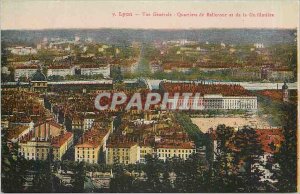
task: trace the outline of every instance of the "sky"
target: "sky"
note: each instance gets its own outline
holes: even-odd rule
[[[226,1],[222,0],[214,1],[156,1],[125,1],[73,0],[1,0],[1,29],[46,29],[69,28],[131,28],[154,29],[192,29],[211,28],[296,28],[299,23],[299,0],[290,0],[284,1],[276,0]],[[160,17],[152,16],[148,17],[142,16],[142,12],[153,14],[153,12],[166,13],[170,13],[175,16],[170,17]],[[205,17],[178,17],[176,13],[203,13]],[[218,13],[227,14],[232,13],[235,17],[207,17],[206,13]],[[248,17],[251,12],[254,16],[258,13],[267,13],[274,14],[274,17]],[[132,13],[134,16],[128,17],[113,16],[113,13],[119,14],[119,12],[125,13]],[[236,17],[237,12],[241,15],[244,13],[248,15],[247,17]]]

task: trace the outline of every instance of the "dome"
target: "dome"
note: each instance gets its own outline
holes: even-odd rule
[[[46,76],[42,73],[40,69],[39,69],[35,72],[37,73],[34,73],[32,77],[32,81],[46,81]]]

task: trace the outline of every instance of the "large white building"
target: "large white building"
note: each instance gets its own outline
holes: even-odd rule
[[[28,55],[37,54],[37,50],[31,47],[15,47],[10,49],[12,54],[19,55]]]
[[[75,67],[63,66],[52,66],[48,68],[48,72],[47,73],[48,77],[51,76],[55,75],[64,77],[68,75],[75,75]]]
[[[15,72],[14,77],[15,81],[19,79],[20,77],[24,77],[28,78],[32,77],[33,73],[34,75],[38,69],[38,66],[36,65],[20,65],[15,68]]]
[[[19,153],[24,156],[25,159],[30,160],[45,160],[48,158],[50,151],[52,147],[53,151],[54,160],[58,161],[62,160],[62,157],[73,144],[73,134],[70,132],[63,132],[65,133],[58,135],[60,136],[53,137],[51,141],[42,140],[37,138],[32,138],[31,140],[24,142],[20,142],[19,147]]]
[[[210,94],[197,98],[191,97],[187,100],[186,100],[182,97],[178,98],[176,109],[180,109],[180,107],[189,107],[187,108],[181,108],[184,110],[188,109],[207,110],[257,110],[257,97],[255,96],[224,96],[220,94]],[[172,102],[168,102],[167,106],[170,110],[174,106]]]
[[[94,75],[101,74],[105,77],[110,77],[110,65],[99,65],[94,64],[90,65],[83,65],[81,68],[81,75]]]
[[[250,110],[256,110],[257,108],[257,97],[255,96],[231,96],[213,95],[204,95],[203,98],[204,109],[223,109],[227,110],[231,109]]]
[[[191,154],[196,153],[196,149],[194,144],[189,142],[185,143],[176,144],[162,145],[158,145],[155,150],[158,157],[160,159],[164,161],[169,158],[177,157],[181,158],[185,160],[188,159]]]
[[[137,143],[131,142],[120,142],[116,144],[108,144],[106,152],[106,164],[113,164],[116,162],[117,162],[124,164],[134,164],[140,161],[140,148]]]
[[[254,46],[256,48],[264,48],[264,44],[262,43],[255,43]]]
[[[106,143],[109,136],[111,132],[111,129],[99,129],[97,123],[93,128],[85,132],[84,133],[79,142],[75,147],[75,161],[81,162],[82,161],[89,163],[98,163],[99,158],[100,156],[100,152],[101,150],[105,152],[106,150]]]

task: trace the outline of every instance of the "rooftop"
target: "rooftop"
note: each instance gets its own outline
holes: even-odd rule
[[[65,143],[71,138],[73,138],[73,133],[69,132],[65,132],[65,133],[53,138],[51,143],[53,147],[59,147],[63,145]]]
[[[29,128],[29,126],[19,125],[17,126],[16,126],[12,128],[8,131],[8,139],[11,139],[18,138],[19,135],[23,133],[23,132]]]

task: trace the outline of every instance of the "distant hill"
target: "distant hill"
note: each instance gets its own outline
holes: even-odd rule
[[[174,30],[146,30],[136,29],[138,30],[130,29],[58,29],[56,30],[5,30],[1,31],[2,35],[1,41],[7,43],[17,43],[21,42],[26,43],[36,43],[40,41],[45,37],[49,38],[53,38],[57,37],[71,39],[76,35],[85,38],[89,37],[96,41],[100,42],[116,44],[125,44],[132,41],[147,42],[158,40],[164,40],[185,39],[203,42],[218,43],[222,42],[232,44],[242,43],[251,43],[261,42],[267,45],[282,43],[290,43],[294,42],[296,30],[282,29],[208,29]]]

